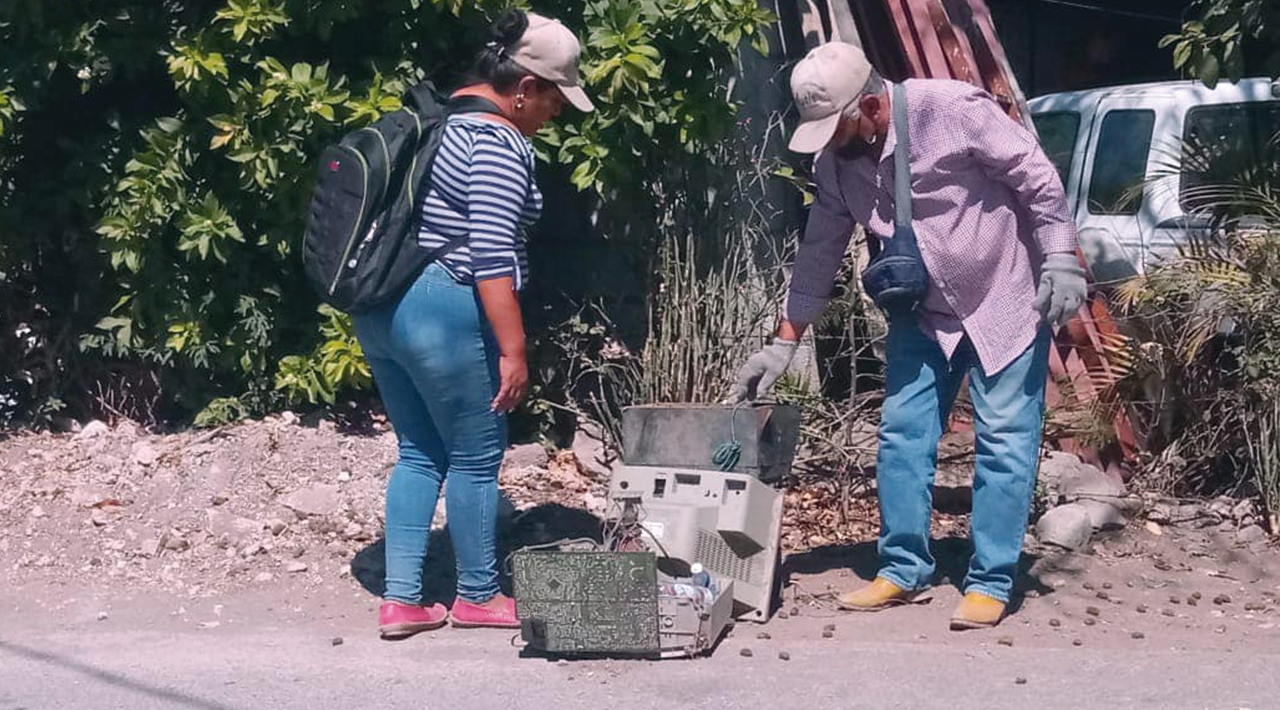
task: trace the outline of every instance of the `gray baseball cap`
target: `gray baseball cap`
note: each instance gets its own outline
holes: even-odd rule
[[[841,113],[862,95],[872,72],[872,67],[861,49],[848,43],[832,42],[815,47],[793,69],[790,80],[793,97],[801,119],[789,143],[790,150],[802,153],[814,153],[820,151],[830,142],[838,127]]]
[[[512,60],[531,73],[555,84],[569,103],[585,113],[594,110],[594,106],[580,85],[578,64],[581,50],[578,40],[568,28],[556,20],[533,13],[528,13],[528,28],[508,52]]]

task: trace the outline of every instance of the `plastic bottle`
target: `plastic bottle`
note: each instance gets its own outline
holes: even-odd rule
[[[714,593],[716,590],[716,585],[713,579],[700,563],[695,562],[690,566],[691,574],[691,580],[694,585],[711,589]]]

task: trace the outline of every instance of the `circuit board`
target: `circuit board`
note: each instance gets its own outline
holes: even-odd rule
[[[515,599],[525,641],[543,651],[566,654],[653,654],[659,651],[659,641],[656,557],[651,553],[528,551],[513,555],[513,582]]]

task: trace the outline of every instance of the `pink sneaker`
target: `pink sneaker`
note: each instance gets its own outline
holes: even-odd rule
[[[448,610],[442,605],[437,603],[427,607],[407,604],[396,601],[385,601],[381,606],[379,612],[379,630],[383,639],[392,640],[403,639],[418,633],[443,627],[448,621]]]
[[[455,599],[451,613],[451,621],[453,626],[461,628],[519,628],[520,624],[515,611],[515,601],[509,597],[499,595],[497,604],[490,606],[484,606],[459,599]]]

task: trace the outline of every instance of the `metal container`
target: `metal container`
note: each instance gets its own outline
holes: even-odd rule
[[[768,483],[776,482],[790,471],[798,441],[801,418],[799,409],[791,405],[761,404],[737,406],[682,404],[633,406],[624,410],[622,419],[623,459],[628,465],[710,470],[719,470],[714,460],[717,448],[736,441],[740,449],[737,463],[729,471],[750,475]]]

